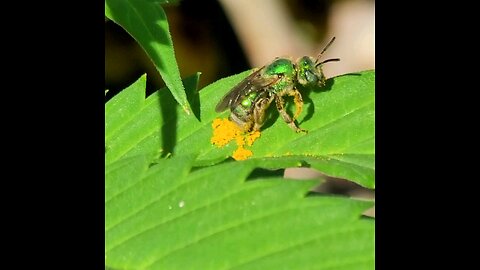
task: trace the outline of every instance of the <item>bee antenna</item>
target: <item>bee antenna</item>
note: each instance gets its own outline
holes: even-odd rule
[[[333,37],[329,42],[319,54],[316,61],[317,63],[323,53],[328,49],[335,39],[337,37]]]
[[[318,66],[328,62],[339,61],[340,61],[340,58],[335,58],[331,59],[328,59],[316,64],[315,67],[319,67]]]

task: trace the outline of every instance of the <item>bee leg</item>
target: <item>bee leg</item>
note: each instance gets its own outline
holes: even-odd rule
[[[273,100],[273,96],[268,98],[262,99],[258,101],[255,105],[253,112],[254,122],[255,123],[253,129],[255,131],[260,130],[260,129],[264,122],[265,118],[265,112],[268,107]]]
[[[291,118],[286,111],[284,105],[284,101],[280,96],[276,95],[274,96],[277,109],[285,122],[294,130],[298,133],[299,132],[304,132],[306,133],[307,131],[298,127],[295,122],[294,119]]]
[[[301,94],[297,89],[294,89],[288,93],[289,96],[293,96],[296,109],[296,111],[294,115],[293,120],[297,119],[301,112],[302,112],[303,104],[303,100]]]
[[[243,132],[247,132],[247,133],[251,131],[252,131],[252,127],[253,129],[255,128],[254,123],[253,121],[248,121],[250,122],[246,122],[243,127]]]

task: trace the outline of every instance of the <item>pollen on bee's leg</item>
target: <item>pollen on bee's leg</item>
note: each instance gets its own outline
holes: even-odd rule
[[[303,105],[303,100],[301,95],[297,90],[294,95],[294,101],[296,109],[295,113],[293,118],[294,120],[298,118],[298,117],[302,111]]]

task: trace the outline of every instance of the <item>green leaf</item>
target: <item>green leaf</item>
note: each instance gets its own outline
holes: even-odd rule
[[[176,136],[177,122],[182,119],[191,118],[198,122],[195,118],[186,116],[181,113],[173,98],[165,88],[152,95],[145,100],[145,94],[146,76],[142,76],[134,83],[129,87],[125,89],[106,103],[105,108],[106,114],[105,123],[106,165],[117,160],[121,157],[133,156],[146,153],[152,154],[165,153],[171,153],[177,139]],[[187,91],[191,93],[194,98],[200,74],[198,73],[185,79],[184,83]],[[197,100],[191,104],[198,104]]]
[[[190,114],[190,107],[181,81],[180,74],[176,60],[171,36],[169,31],[169,27],[166,15],[159,2],[167,2],[165,1],[127,0],[105,0],[105,16],[121,26],[136,40],[145,51],[153,62],[175,99],[180,105],[184,111]]]
[[[105,264],[108,268],[117,269],[331,269],[374,269],[374,220],[360,217],[361,213],[372,206],[372,202],[359,201],[345,198],[324,195],[306,196],[307,192],[319,182],[283,180],[277,177],[251,179],[253,169],[257,166],[258,160],[247,160],[194,169],[195,156],[189,155],[162,159],[153,164],[146,162],[152,157],[140,155],[121,159],[106,166]],[[267,167],[275,166],[267,162]]]
[[[262,130],[261,136],[250,149],[254,152],[252,159],[261,159],[267,157],[279,157],[295,161],[296,166],[305,166],[315,168],[330,176],[348,179],[368,188],[375,188],[375,131],[374,127],[375,121],[374,109],[375,71],[365,71],[355,74],[347,74],[329,79],[325,88],[302,93],[305,103],[303,111],[298,120],[301,127],[308,130],[308,134],[294,132],[279,118],[274,105],[270,109],[271,115]],[[106,157],[107,163],[114,162],[120,158],[162,150],[173,154],[197,154],[196,166],[215,164],[229,157],[236,148],[234,141],[224,148],[218,148],[210,144],[212,133],[211,122],[218,117],[228,117],[228,111],[218,115],[214,110],[215,106],[224,94],[248,75],[250,70],[240,74],[219,80],[199,91],[199,100],[192,105],[194,110],[198,110],[198,119],[178,114],[179,108],[171,105],[173,100],[167,91],[161,90],[148,97],[138,113],[124,117],[121,127],[107,133],[107,146]],[[186,91],[195,91],[198,75],[185,79]],[[138,93],[129,88],[122,92],[132,92]],[[109,123],[108,116],[106,120],[107,127]],[[134,85],[141,84],[138,80]]]
[[[146,75],[142,75],[136,82],[125,89],[110,100],[105,106],[105,125],[106,139],[108,140],[114,132],[120,128],[139,112],[142,108],[144,104],[145,98]]]

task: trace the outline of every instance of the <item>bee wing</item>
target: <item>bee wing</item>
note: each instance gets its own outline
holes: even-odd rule
[[[216,112],[221,112],[228,108],[236,107],[241,101],[240,97],[246,96],[250,93],[255,91],[259,91],[269,85],[277,81],[279,79],[274,77],[270,78],[262,78],[260,71],[265,67],[262,67],[251,74],[242,81],[228,92],[224,96],[217,105],[215,109]]]

